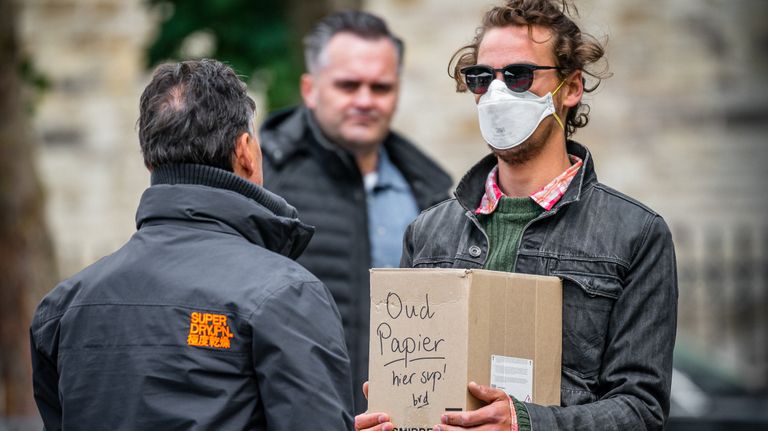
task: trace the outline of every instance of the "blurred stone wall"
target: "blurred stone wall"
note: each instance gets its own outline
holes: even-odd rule
[[[47,211],[62,277],[69,276],[87,264],[115,250],[135,231],[134,216],[139,196],[148,183],[148,175],[143,166],[134,125],[138,117],[138,97],[145,74],[143,67],[143,46],[152,28],[152,21],[141,0],[25,0],[20,3],[22,49],[32,60],[35,67],[49,80],[50,86],[35,104],[34,125],[41,145],[38,151],[39,171],[45,184],[48,201]]]

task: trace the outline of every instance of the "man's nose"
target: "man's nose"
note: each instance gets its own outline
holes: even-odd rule
[[[355,94],[354,100],[356,107],[363,108],[367,108],[372,106],[374,98],[370,87],[366,85],[361,85],[358,90]]]

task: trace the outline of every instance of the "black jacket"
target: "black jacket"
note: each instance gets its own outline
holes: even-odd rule
[[[563,279],[563,326],[561,408],[528,404],[532,428],[536,430],[660,430],[668,414],[678,295],[675,256],[671,235],[663,219],[644,205],[598,182],[590,153],[581,145],[569,141],[568,152],[583,159],[584,163],[562,198],[551,210],[543,212],[524,229],[518,250],[516,272],[555,276]],[[488,255],[488,238],[474,214],[481,200],[487,175],[497,162],[491,154],[472,168],[457,186],[455,198],[422,213],[406,232],[401,267],[482,268]]]
[[[309,111],[301,107],[274,114],[264,122],[261,132],[261,143],[264,155],[265,187],[280,195],[297,208],[303,221],[316,227],[316,234],[298,261],[328,286],[340,310],[351,360],[356,413],[364,411],[366,405],[361,390],[361,383],[367,379],[368,369],[369,311],[369,270],[371,266],[366,200],[362,177],[351,154],[327,143],[320,144],[310,129],[308,121]],[[390,158],[409,183],[420,209],[424,209],[448,197],[451,181],[448,175],[414,146],[395,133],[390,133],[383,144]]]
[[[338,312],[326,287],[292,259],[302,251],[312,235],[311,229],[296,218],[296,212],[279,197],[228,172],[198,164],[159,167],[152,173],[152,185],[144,192],[137,214],[138,230],[123,247],[57,286],[38,306],[31,328],[34,393],[46,430],[298,430],[310,424],[317,429],[352,429],[352,396],[349,386],[349,365]]]

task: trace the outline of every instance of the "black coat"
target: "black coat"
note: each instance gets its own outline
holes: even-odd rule
[[[283,197],[298,210],[303,221],[316,227],[315,235],[298,262],[307,268],[329,287],[341,314],[351,361],[356,413],[364,412],[366,404],[361,391],[361,386],[368,376],[369,307],[370,303],[369,278],[371,259],[368,231],[366,196],[361,175],[351,154],[338,148],[328,148],[317,141],[308,124],[308,111],[302,107],[276,113],[266,120],[261,131],[261,144],[264,157],[265,187]],[[419,207],[423,210],[447,198],[452,182],[448,175],[416,147],[395,133],[390,133],[383,144],[390,158],[409,184]]]
[[[46,429],[119,430],[296,430],[308,427],[331,430],[352,429],[352,395],[348,384],[350,370],[338,312],[326,287],[292,259],[302,251],[312,235],[311,229],[296,218],[296,211],[275,195],[228,172],[201,165],[178,165],[156,168],[152,175],[153,185],[144,192],[137,214],[138,230],[123,247],[57,286],[38,306],[31,328],[34,393]]]

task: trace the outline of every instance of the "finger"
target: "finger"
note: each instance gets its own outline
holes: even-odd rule
[[[509,417],[509,406],[507,400],[500,400],[476,410],[472,410],[463,412],[445,413],[441,419],[442,423],[448,425],[454,425],[462,427],[469,427],[487,424],[503,424]]]
[[[497,388],[493,388],[488,386],[480,385],[474,382],[470,382],[468,385],[468,388],[471,394],[482,401],[484,401],[489,404],[496,401],[501,400],[507,400],[507,394],[502,390]]]
[[[355,430],[362,430],[372,428],[378,425],[384,424],[389,422],[390,420],[389,416],[383,413],[377,412],[373,413],[365,413],[355,416]]]
[[[369,382],[367,381],[363,383],[363,392],[366,399],[367,401],[368,397],[368,394]]]

